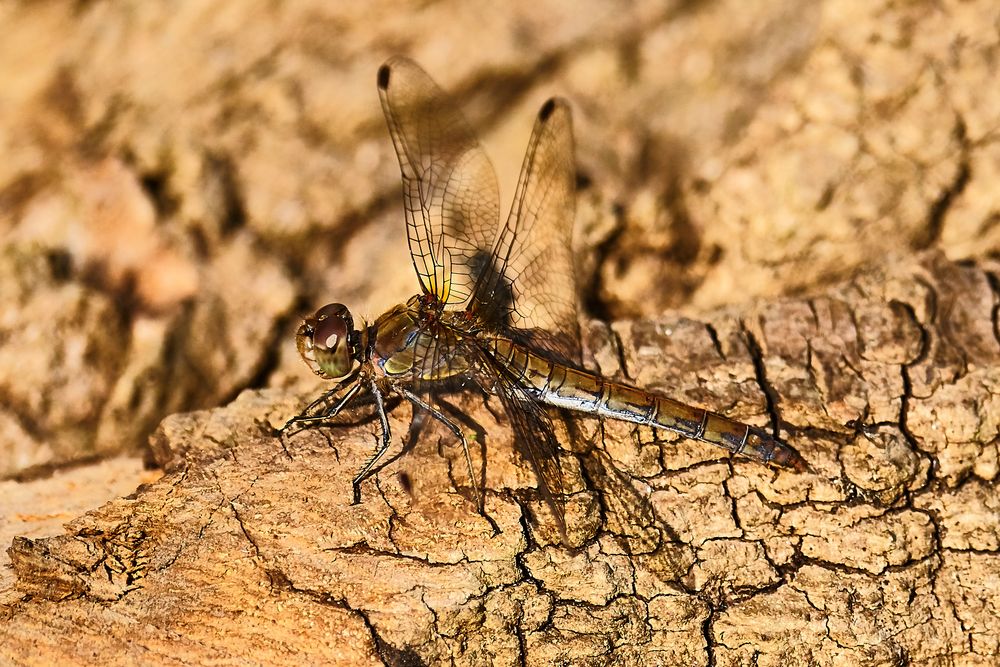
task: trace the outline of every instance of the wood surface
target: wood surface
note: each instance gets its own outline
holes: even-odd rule
[[[220,3],[186,0],[177,3],[13,2],[0,5],[0,347],[0,651],[4,664],[990,665],[1000,661],[1000,271],[998,9],[994,1],[859,2],[491,3]],[[514,455],[497,401],[462,392],[448,399],[477,444],[473,455],[487,492],[484,516],[475,511],[463,456],[447,431],[432,423],[362,488],[361,503],[351,504],[350,480],[375,445],[370,421],[276,438],[276,428],[324,388],[298,360],[291,337],[301,315],[333,300],[371,317],[415,292],[404,236],[398,173],[374,89],[377,65],[396,51],[412,56],[451,92],[482,137],[509,198],[534,114],[545,98],[560,93],[574,105],[578,170],[577,239],[587,365],[607,374],[780,432],[815,468],[809,475],[771,470],[682,438],[583,417],[561,423],[569,544],[562,543],[528,466]],[[395,455],[405,446],[411,414],[402,404],[391,413]]]

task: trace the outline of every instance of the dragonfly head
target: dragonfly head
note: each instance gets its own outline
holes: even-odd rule
[[[353,317],[347,307],[337,302],[320,308],[315,315],[304,320],[296,333],[296,344],[302,358],[314,373],[328,379],[341,379],[351,374],[360,366],[362,349],[360,332],[354,329]]]

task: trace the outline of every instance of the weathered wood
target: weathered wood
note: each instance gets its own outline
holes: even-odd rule
[[[39,664],[416,662],[650,664],[992,664],[998,661],[998,274],[997,175],[1000,117],[996,1],[607,3],[511,3],[489,10],[454,1],[389,5],[261,2],[87,3],[0,3],[0,147],[0,539],[0,662]],[[775,422],[817,469],[810,477],[775,473],[690,442],[610,423],[575,420],[574,451],[565,453],[571,549],[560,546],[530,473],[510,452],[507,432],[475,396],[455,397],[456,406],[482,426],[489,521],[472,511],[462,457],[437,426],[365,487],[361,505],[348,505],[349,479],[373,446],[371,426],[306,432],[279,443],[269,431],[315,394],[290,341],[298,310],[337,299],[371,315],[415,291],[402,231],[397,168],[375,95],[374,70],[393,51],[407,52],[461,98],[510,195],[534,112],[553,93],[571,99],[578,138],[578,249],[586,310],[591,361],[602,370],[765,426]],[[162,479],[109,457],[138,450],[165,414],[228,403],[242,388],[266,386],[216,411],[170,416],[156,432],[149,459],[167,469]],[[410,417],[403,406],[392,414],[398,449]]]
[[[773,471],[688,440],[657,439],[651,431],[581,419],[576,455],[566,452],[569,536],[574,549],[560,545],[553,521],[535,493],[529,468],[511,455],[507,432],[477,397],[458,397],[460,408],[485,429],[486,520],[468,497],[464,460],[445,430],[430,429],[411,450],[364,484],[361,504],[350,505],[350,479],[374,446],[372,425],[309,430],[279,441],[271,432],[298,404],[285,391],[248,392],[226,408],[169,417],[154,436],[154,452],[167,472],[160,480],[69,523],[64,537],[14,540],[10,553],[22,599],[5,608],[4,653],[8,660],[91,662],[94,656],[150,662],[459,662],[463,664],[549,664],[553,661],[686,664],[869,663],[987,662],[997,657],[998,619],[997,427],[1000,348],[994,325],[999,300],[983,267],[953,265],[934,253],[919,263],[859,278],[821,296],[763,304],[755,316],[718,310],[703,322],[677,317],[590,327],[587,341],[603,369],[766,425],[771,413],[817,472],[804,475]],[[393,411],[393,432],[405,434],[408,410]]]

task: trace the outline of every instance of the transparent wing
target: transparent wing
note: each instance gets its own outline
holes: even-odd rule
[[[540,494],[550,508],[557,521],[560,534],[565,541],[566,531],[562,471],[559,458],[559,445],[550,418],[542,404],[538,403],[510,374],[509,370],[492,359],[488,354],[480,353],[476,379],[482,387],[498,395],[511,425],[515,450],[532,466],[535,473]]]
[[[420,67],[407,58],[395,57],[387,61],[378,71],[379,95],[401,169],[408,240],[412,260],[424,292],[449,305],[467,305],[494,243],[499,220],[499,193],[494,169],[468,124],[442,91]]]
[[[550,352],[565,360],[579,362],[579,326],[577,312],[577,291],[571,241],[575,207],[575,174],[571,112],[566,100],[554,98],[545,103],[538,114],[526,153],[510,214],[501,229],[487,265],[479,270],[479,279],[471,305],[485,320],[502,323],[521,332],[512,332],[518,340]]]
[[[536,475],[539,491],[555,516],[561,537],[565,538],[566,532],[562,473],[558,455],[559,447],[550,418],[543,407],[528,396],[518,384],[502,381],[498,392],[512,427],[515,448],[531,465]]]

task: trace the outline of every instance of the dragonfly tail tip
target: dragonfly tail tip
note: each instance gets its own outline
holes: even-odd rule
[[[791,458],[787,465],[791,469],[796,473],[805,474],[812,474],[816,472],[811,465],[799,454],[795,453]]]

